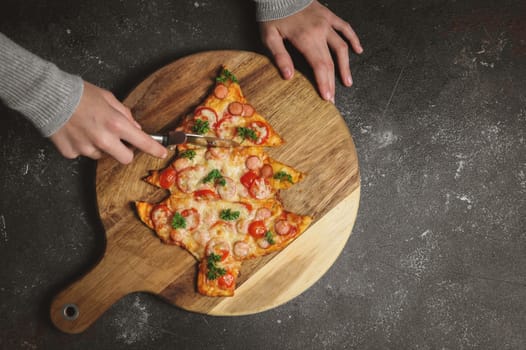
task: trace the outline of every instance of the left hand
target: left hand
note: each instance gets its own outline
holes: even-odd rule
[[[291,16],[266,22],[259,22],[260,30],[263,43],[269,48],[284,79],[293,78],[294,66],[291,58],[284,45],[284,40],[288,40],[293,45],[302,53],[314,71],[315,78],[321,97],[334,103],[335,87],[335,66],[331,56],[330,49],[335,53],[342,81],[345,86],[351,86],[353,82],[349,62],[349,42],[354,51],[359,54],[363,52],[359,39],[350,24],[340,18],[316,0],[303,10]]]

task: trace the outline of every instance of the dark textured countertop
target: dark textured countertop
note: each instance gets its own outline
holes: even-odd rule
[[[66,335],[55,329],[49,318],[49,304],[54,295],[97,262],[104,250],[104,236],[98,217],[94,192],[95,162],[87,159],[66,160],[19,115],[0,105],[0,348],[5,349],[272,349],[526,349],[526,4],[522,1],[333,1],[325,2],[335,12],[353,24],[365,48],[364,55],[350,57],[355,85],[349,90],[338,83],[336,103],[353,136],[360,160],[362,194],[359,213],[350,240],[332,268],[310,289],[283,306],[255,315],[239,317],[212,317],[183,311],[147,294],[131,294],[118,302],[81,335]],[[0,13],[0,30],[20,44],[70,72],[110,90],[122,99],[134,86],[158,68],[191,53],[215,49],[239,49],[263,53],[250,1],[169,1],[163,0],[27,1],[3,0]],[[299,59],[297,68],[311,78],[309,67]]]

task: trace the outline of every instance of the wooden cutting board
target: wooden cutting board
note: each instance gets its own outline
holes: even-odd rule
[[[307,173],[306,180],[281,193],[284,207],[291,211],[313,216],[314,220],[309,229],[281,252],[243,263],[236,295],[229,298],[214,298],[202,296],[196,292],[197,263],[189,253],[179,247],[162,244],[152,231],[140,222],[131,203],[137,200],[156,202],[166,197],[166,192],[149,185],[141,180],[150,170],[164,167],[170,160],[160,160],[136,151],[134,163],[124,166],[107,156],[97,162],[96,187],[99,214],[105,229],[107,241],[104,255],[94,268],[55,297],[50,310],[52,322],[61,330],[70,333],[81,333],[120,298],[132,292],[150,292],[183,309],[213,315],[242,315],[260,312],[287,302],[307,289],[327,271],[341,252],[349,237],[357,214],[360,192],[359,168],[355,148],[347,126],[334,105],[320,99],[316,90],[304,76],[297,72],[292,80],[285,81],[271,62],[265,57],[251,52],[229,51],[214,51],[200,53],[183,58],[157,71],[140,84],[124,101],[145,131],[153,133],[173,128],[180,117],[190,112],[209,92],[221,65],[225,64],[237,77],[248,100],[274,127],[286,139],[286,144],[268,151],[272,157]]]

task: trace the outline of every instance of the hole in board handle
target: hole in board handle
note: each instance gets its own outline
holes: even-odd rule
[[[71,321],[72,321],[78,318],[79,314],[79,310],[76,304],[67,304],[63,306],[63,315],[64,319]]]

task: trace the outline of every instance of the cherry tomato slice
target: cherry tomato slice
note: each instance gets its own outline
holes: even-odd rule
[[[263,220],[255,220],[250,223],[248,229],[249,234],[256,239],[264,237],[267,230],[267,229]]]
[[[272,190],[270,184],[270,182],[265,178],[256,178],[252,183],[249,189],[249,192],[252,197],[256,199],[264,199],[269,198],[272,194]]]
[[[229,272],[226,273],[226,274],[218,278],[218,286],[223,289],[227,289],[232,287],[234,284],[234,276]]]
[[[159,178],[159,182],[161,187],[167,189],[171,187],[175,182],[177,177],[177,173],[175,169],[170,166],[163,170],[160,174]]]
[[[240,180],[243,185],[248,189],[249,189],[253,182],[259,177],[257,173],[253,171],[248,171],[248,172],[241,176]]]

